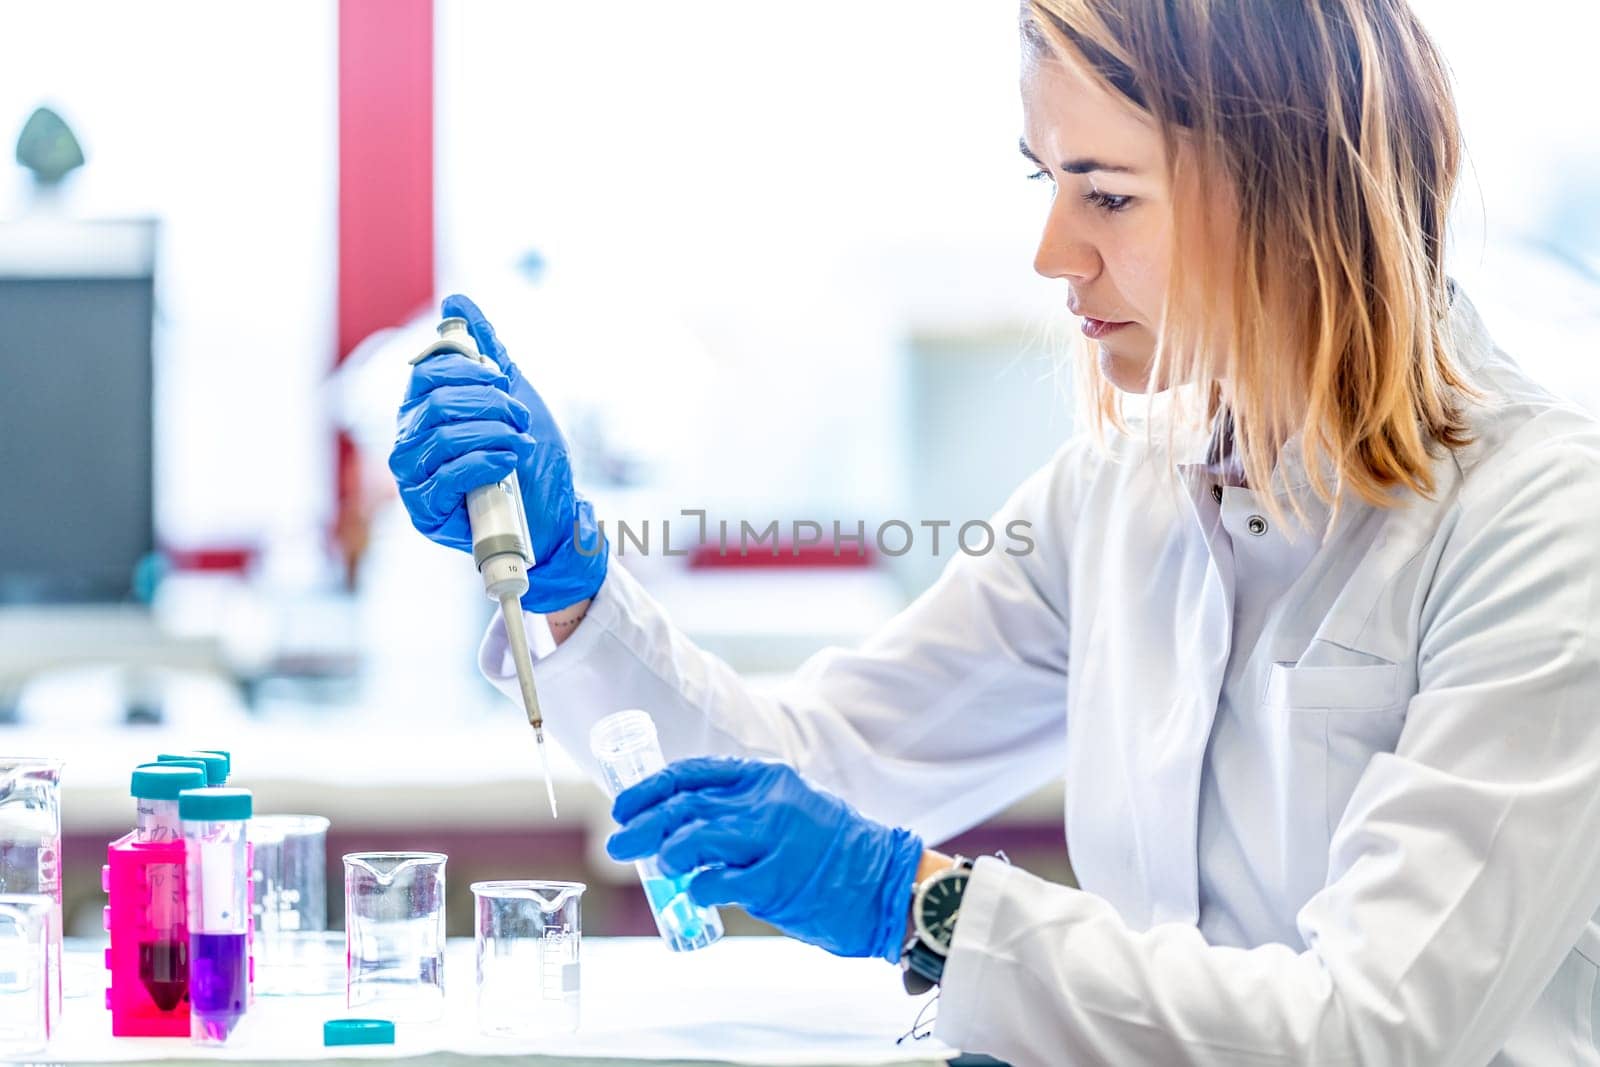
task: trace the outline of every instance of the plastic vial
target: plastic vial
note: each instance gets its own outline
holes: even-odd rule
[[[252,813],[252,792],[235,788],[205,788],[185,791],[180,795],[180,813],[185,842],[188,912],[191,1036],[195,1044],[214,1045],[224,1044],[245,1013],[249,1002],[247,938],[251,919],[246,895],[250,870],[246,853],[247,825]]]
[[[152,863],[146,868],[148,928],[155,935],[139,941],[139,979],[155,1005],[163,1012],[175,1010],[187,992],[187,960],[188,948],[184,914],[183,873],[177,863]],[[133,771],[130,791],[136,802],[135,840],[144,843],[170,843],[182,840],[178,798],[181,791],[205,787],[205,775],[202,769],[170,763],[140,765]]]
[[[142,842],[168,842],[182,839],[179,810],[179,794],[184,790],[204,788],[206,774],[199,768],[171,762],[140,764],[133,772],[130,791],[136,802],[135,840]]]
[[[591,750],[598,762],[612,797],[666,766],[653,722],[645,711],[632,709],[608,715],[593,726],[590,733]],[[724,931],[718,910],[695,904],[686,890],[694,872],[673,879],[663,873],[655,856],[635,863],[661,937],[673,951],[687,951],[707,947],[721,938]]]

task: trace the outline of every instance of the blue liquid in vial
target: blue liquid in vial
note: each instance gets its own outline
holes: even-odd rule
[[[686,890],[694,872],[670,879],[656,871],[641,870],[641,878],[649,903],[664,937],[673,951],[683,951],[705,947],[719,939],[723,933],[720,918],[714,909],[702,907],[694,903]]]

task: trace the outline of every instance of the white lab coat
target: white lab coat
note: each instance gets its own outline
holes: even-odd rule
[[[1081,890],[1048,883],[990,857],[979,861],[967,891],[944,979],[936,1032],[947,1043],[1017,1064],[1600,1064],[1595,1042],[1600,892],[1600,431],[1589,417],[1541,392],[1491,342],[1470,302],[1458,291],[1450,315],[1456,357],[1494,399],[1471,413],[1477,443],[1436,463],[1437,495],[1385,511],[1350,501],[1332,530],[1320,505],[1291,539],[1243,487],[1185,489],[1133,439],[1118,439],[1107,456],[1074,439],[1018,489],[991,521],[1030,520],[1034,552],[955,557],[934,585],[858,649],[817,652],[778,696],[756,695],[726,664],[691,643],[615,561],[586,618],[558,649],[538,615],[529,619],[550,732],[585,763],[589,724],[619,707],[645,707],[656,719],[668,759],[707,753],[781,758],[876,819],[917,829],[930,845],[979,823],[1054,777],[1065,778],[1067,840]],[[485,674],[516,698],[498,622],[481,647]],[[1305,471],[1293,446],[1278,461],[1300,483]]]

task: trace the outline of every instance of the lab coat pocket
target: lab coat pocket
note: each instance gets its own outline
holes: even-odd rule
[[[1299,869],[1307,879],[1301,889],[1309,894],[1320,888],[1326,869],[1327,846],[1363,771],[1376,753],[1394,751],[1404,723],[1408,677],[1399,664],[1386,663],[1351,666],[1305,667],[1276,663],[1270,670],[1262,703],[1286,743],[1284,798],[1287,809],[1296,813],[1285,828],[1294,849],[1303,852]]]
[[[1400,688],[1403,678],[1400,666],[1392,663],[1353,666],[1303,667],[1274,663],[1269,674],[1266,695],[1268,705],[1295,711],[1356,711],[1391,709],[1403,696]]]

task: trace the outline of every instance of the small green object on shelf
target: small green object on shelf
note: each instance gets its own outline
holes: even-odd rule
[[[26,122],[19,136],[15,152],[15,160],[33,173],[37,182],[44,185],[53,185],[85,162],[81,146],[63,119],[49,107],[38,107]]]
[[[393,1044],[395,1040],[395,1027],[392,1021],[372,1019],[338,1019],[325,1021],[323,1029],[324,1046],[379,1044]]]

